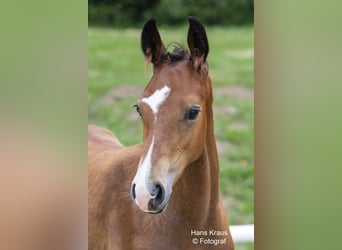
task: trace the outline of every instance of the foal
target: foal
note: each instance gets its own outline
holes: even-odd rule
[[[147,63],[153,63],[153,76],[135,106],[143,124],[143,143],[129,147],[124,147],[111,132],[103,128],[92,126],[88,126],[88,140],[89,236],[89,250],[108,249],[149,249],[153,250],[172,249],[234,249],[225,212],[219,197],[219,166],[213,126],[213,113],[212,109],[213,99],[211,82],[208,72],[207,56],[209,51],[208,41],[204,27],[197,19],[189,17],[188,44],[190,52],[178,47],[171,53],[167,51],[162,42],[154,18],[148,21],[142,30],[141,44]]]

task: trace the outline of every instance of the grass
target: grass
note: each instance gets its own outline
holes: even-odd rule
[[[219,155],[221,193],[227,212],[230,224],[241,224],[254,223],[254,156],[253,152],[254,138],[254,98],[239,92],[245,92],[253,94],[254,78],[254,71],[253,40],[254,32],[253,27],[232,27],[228,28],[218,27],[208,27],[207,31],[210,45],[209,61],[210,67],[210,74],[213,83],[215,99],[215,131],[216,139],[227,146],[225,151]],[[95,124],[106,127],[115,132],[126,146],[141,142],[141,134],[142,128],[139,117],[132,107],[135,103],[140,93],[151,77],[151,67],[146,72],[143,57],[140,47],[140,30],[128,29],[89,28],[88,33],[88,69],[88,103],[89,123]],[[160,32],[165,45],[175,41],[185,43],[187,27],[178,27],[176,28],[161,28]],[[253,244],[239,244],[236,249],[253,249]],[[231,87],[237,89],[237,93],[231,91]],[[133,85],[133,90],[128,87]]]

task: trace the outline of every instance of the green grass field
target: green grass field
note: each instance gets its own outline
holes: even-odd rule
[[[230,225],[254,223],[254,91],[254,27],[233,27],[229,28],[215,27],[208,27],[207,31],[210,48],[210,52],[208,57],[210,68],[209,72],[213,82],[214,96],[215,133],[219,150],[221,195],[228,214]],[[141,142],[141,134],[142,128],[139,117],[132,107],[151,76],[151,67],[146,71],[143,55],[140,49],[140,30],[132,29],[116,30],[112,29],[88,28],[88,82],[88,104],[89,123],[103,126],[113,131],[126,146]],[[160,33],[166,45],[174,41],[186,44],[187,26],[175,28],[161,28]],[[253,244],[241,244],[236,246],[236,249],[253,249]]]

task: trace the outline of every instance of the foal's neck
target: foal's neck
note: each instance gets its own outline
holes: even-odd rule
[[[211,200],[212,204],[217,204],[219,201],[219,167],[218,156],[215,137],[214,132],[214,126],[213,115],[212,106],[211,103],[207,109],[207,121],[208,119],[207,126],[207,135],[205,148],[206,154],[208,160],[208,164],[207,168],[210,173],[210,179],[211,183],[210,187],[211,191]]]
[[[178,201],[182,203],[186,212],[189,211],[194,220],[201,221],[206,224],[210,220],[209,216],[211,209],[216,209],[219,204],[219,169],[216,144],[214,134],[212,106],[210,103],[207,108],[207,128],[205,144],[202,154],[197,160],[188,166],[186,168],[180,180],[175,186],[175,192],[178,192],[173,196],[180,197]]]

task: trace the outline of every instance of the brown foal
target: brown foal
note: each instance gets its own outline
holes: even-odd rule
[[[207,56],[209,51],[208,41],[204,27],[197,19],[189,17],[188,44],[190,52],[178,47],[171,52],[167,51],[161,39],[154,18],[148,21],[142,30],[141,44],[147,63],[153,63],[153,76],[135,106],[143,122],[143,143],[125,148],[112,133],[106,129],[94,126],[88,126],[88,140],[89,236],[89,250],[110,249],[149,249],[153,250],[172,249],[234,249],[225,211],[220,200],[219,187],[219,169],[213,122],[213,98],[211,81],[208,72]]]

